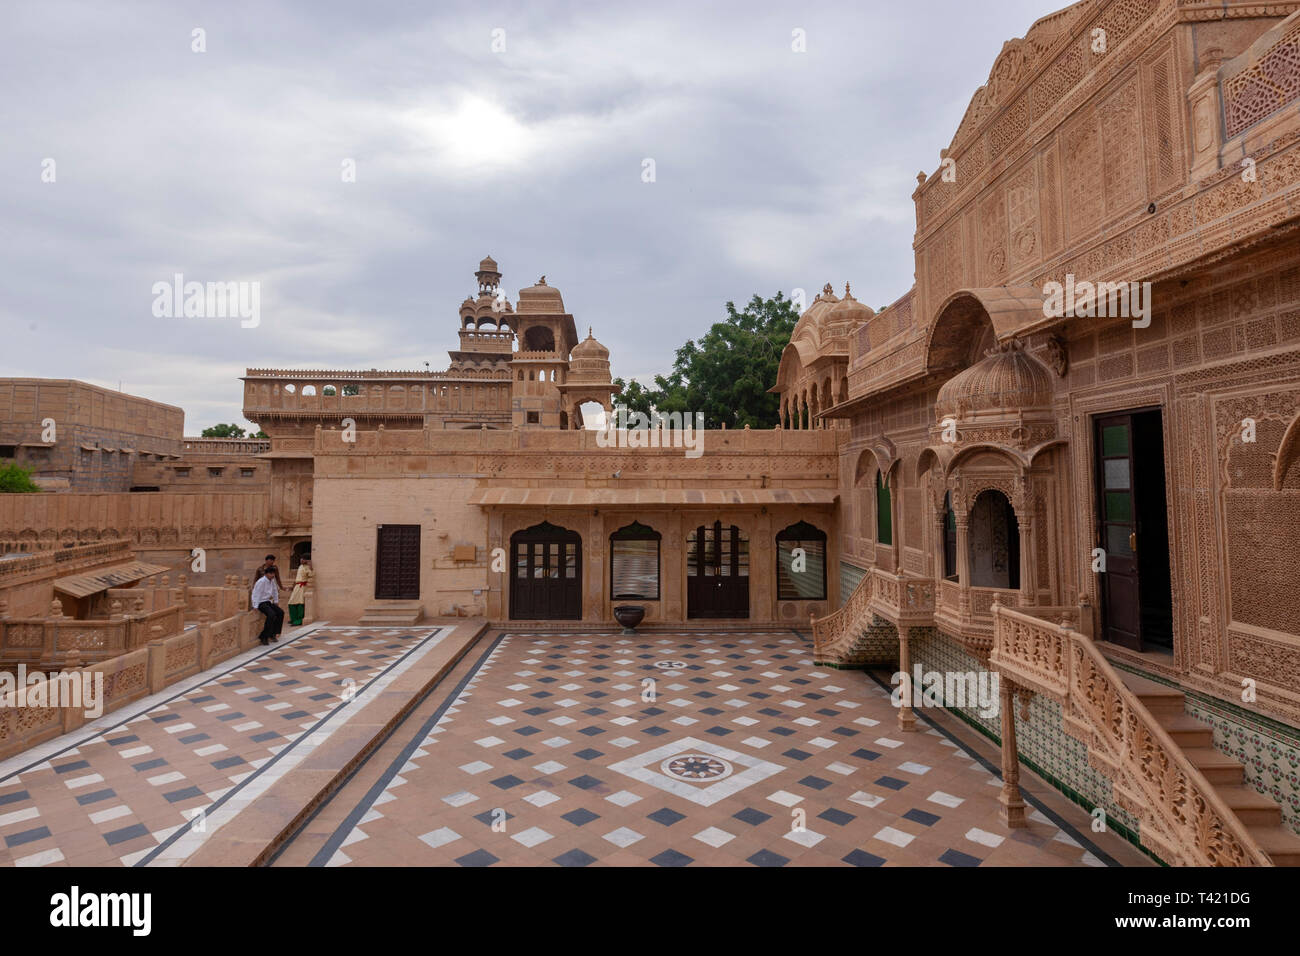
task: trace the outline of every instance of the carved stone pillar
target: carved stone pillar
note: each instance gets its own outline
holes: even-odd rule
[[[999,817],[1007,828],[1023,828],[1028,826],[1025,813],[1025,805],[1019,788],[1019,768],[1016,739],[1014,703],[1015,684],[1003,674],[999,674],[999,698],[1001,722],[1001,766],[1003,783],[998,800],[1000,806]]]
[[[936,594],[938,590],[938,582],[945,577],[945,563],[947,530],[946,513],[940,508],[937,520],[938,535],[937,540],[937,546],[931,551],[931,559],[932,579],[936,582],[935,586]]]
[[[1218,73],[1222,63],[1222,51],[1212,47],[1202,54],[1201,72],[1196,76],[1188,90],[1187,96],[1191,116],[1192,166],[1190,177],[1193,182],[1217,172],[1220,166],[1221,131],[1219,118],[1221,114],[1220,89]]]
[[[1036,582],[1036,565],[1033,534],[1032,517],[1025,508],[1026,513],[1018,518],[1020,558],[1020,600],[1022,608],[1036,604],[1037,591]]]
[[[912,680],[909,641],[909,627],[899,626],[899,669],[901,673],[900,684],[902,690],[898,712],[898,726],[900,731],[911,732],[916,730],[916,719],[913,707],[913,698],[918,689],[913,686]]]
[[[956,533],[957,569],[960,586],[960,605],[963,610],[968,610],[970,602],[969,591],[971,584],[971,573],[969,553],[969,516],[962,508],[955,513]]]

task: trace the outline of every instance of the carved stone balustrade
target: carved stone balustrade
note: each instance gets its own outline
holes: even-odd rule
[[[1200,866],[1272,866],[1270,859],[1200,771],[1195,768],[1165,730],[1126,685],[1089,637],[1060,622],[1060,609],[1034,609],[1050,616],[1041,617],[993,604],[994,638],[988,661],[1006,683],[1046,695],[1061,704],[1064,730],[1087,746],[1089,763],[1111,782],[1114,802],[1138,819],[1141,843],[1169,864]],[[1014,754],[1004,754],[1004,768],[1015,761]]]

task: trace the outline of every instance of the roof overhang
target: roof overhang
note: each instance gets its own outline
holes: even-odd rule
[[[129,563],[60,578],[54,581],[53,588],[57,592],[78,598],[85,597],[112,588],[134,585],[145,578],[168,571],[167,567],[137,561]]]
[[[548,488],[484,487],[470,495],[469,503],[483,507],[539,508],[622,506],[644,507],[663,506],[678,508],[715,508],[727,506],[781,505],[832,507],[839,498],[836,489],[667,489],[645,488]]]
[[[1045,294],[1041,288],[1030,286],[999,286],[997,287],[962,289],[951,294],[936,312],[936,316],[942,317],[949,306],[964,298],[976,300],[987,314],[999,341],[1005,341],[1036,327],[1060,321],[1048,318],[1044,310]]]

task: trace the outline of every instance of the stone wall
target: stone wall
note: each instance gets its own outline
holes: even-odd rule
[[[317,435],[312,558],[320,582],[321,616],[337,618],[360,613],[374,598],[377,527],[382,524],[418,524],[421,528],[421,601],[427,613],[476,610],[498,620],[509,618],[507,569],[492,569],[493,549],[508,551],[513,533],[544,521],[578,532],[583,541],[583,619],[610,622],[613,603],[609,579],[609,534],[636,520],[660,532],[660,600],[634,601],[647,606],[647,621],[682,621],[687,616],[685,541],[695,525],[721,520],[739,526],[750,542],[750,618],[804,625],[810,614],[824,614],[838,595],[838,541],[833,501],[836,437],[834,432],[712,431],[703,433],[704,456],[686,459],[681,448],[600,448],[595,433],[582,431],[448,432],[431,430],[360,432],[354,444],[323,431]],[[803,519],[826,532],[828,542],[827,601],[776,601],[775,533]],[[482,507],[471,500],[486,489],[506,496]],[[689,494],[715,492],[717,505],[690,504]],[[821,504],[797,504],[799,492],[818,493]],[[528,493],[556,494],[549,504],[532,503]],[[473,559],[456,560],[456,546],[472,547]],[[609,496],[596,505],[581,503],[594,492]],[[682,497],[677,505],[665,506],[659,493]]]
[[[35,478],[49,487],[85,491],[129,491],[138,462],[179,454],[185,417],[181,408],[71,380],[0,378],[0,445],[14,462],[33,470]],[[46,420],[53,420],[54,441],[49,443]]]

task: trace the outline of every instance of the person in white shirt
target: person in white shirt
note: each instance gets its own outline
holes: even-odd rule
[[[284,612],[278,605],[278,589],[276,583],[277,576],[259,570],[252,592],[251,606],[265,615],[266,620],[259,637],[261,643],[265,645],[277,640],[282,627]]]

